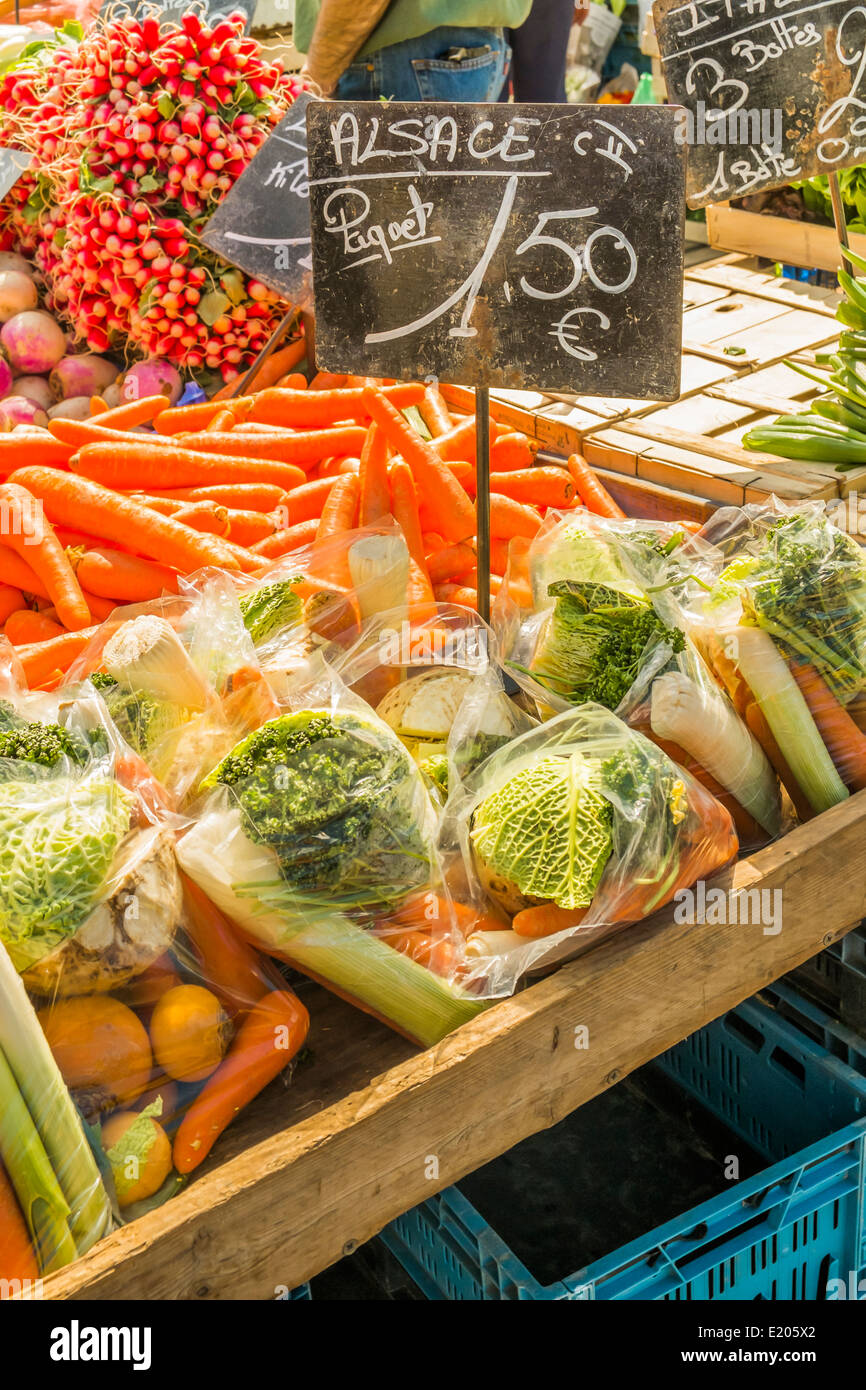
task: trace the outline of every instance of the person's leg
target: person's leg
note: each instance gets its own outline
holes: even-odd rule
[[[482,102],[496,100],[503,85],[508,51],[502,30],[455,27],[441,27],[418,38],[386,47],[351,65],[338,83],[337,98],[345,100],[370,100],[382,97],[398,101],[428,100]],[[448,56],[464,51],[466,56]]]
[[[513,54],[513,79],[515,102],[566,102],[566,96],[564,83],[568,40],[574,16],[574,0],[533,0],[532,9],[524,24],[512,32],[511,39]]]

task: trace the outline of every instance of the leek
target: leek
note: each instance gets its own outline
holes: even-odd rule
[[[72,1262],[78,1253],[68,1223],[71,1213],[39,1135],[4,1054],[0,1050],[0,1155],[18,1199],[34,1244],[41,1274],[50,1273]]]
[[[78,1254],[83,1253],[110,1230],[112,1217],[109,1199],[79,1116],[20,979],[4,946],[0,943],[0,1047],[53,1170],[70,1211],[69,1228]],[[0,1111],[0,1128],[5,1132],[12,1124],[4,1105]]]
[[[651,729],[659,738],[678,744],[737,800],[769,835],[776,836],[781,828],[781,809],[778,785],[774,771],[757,741],[717,690],[700,686],[682,672],[670,672],[657,677],[651,688]]]
[[[813,810],[819,813],[845,800],[849,794],[837,771],[812,717],[807,704],[785,662],[770,636],[760,628],[740,626],[736,628],[736,661],[743,677],[750,688],[791,771]]]

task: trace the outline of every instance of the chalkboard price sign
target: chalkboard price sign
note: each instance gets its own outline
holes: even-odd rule
[[[212,27],[235,11],[246,13],[246,29],[250,28],[258,0],[105,0],[99,12],[104,17],[122,16],[124,12],[143,17],[158,11],[161,22],[179,24],[185,14],[191,11]]]
[[[689,144],[688,202],[693,208],[785,185],[792,181],[866,162],[866,6],[842,0],[689,0],[655,0],[654,17],[669,99],[681,105],[682,136]]]
[[[0,200],[6,196],[24,172],[26,172],[32,162],[33,155],[22,150],[5,147],[0,147]]]
[[[528,381],[541,388],[674,400],[679,390],[685,147],[675,140],[676,112],[671,108],[613,106],[324,103],[310,104],[307,115],[318,362],[329,370],[384,376],[427,376],[479,386],[521,387]]]
[[[302,93],[256,154],[209,221],[201,239],[220,256],[260,280],[295,305],[305,309],[312,307],[312,271],[307,153],[306,110],[313,98],[307,93]]]

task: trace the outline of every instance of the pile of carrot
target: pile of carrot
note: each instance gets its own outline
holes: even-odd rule
[[[0,438],[0,630],[16,647],[31,687],[56,685],[100,624],[118,607],[177,591],[180,577],[208,565],[253,574],[278,557],[311,546],[316,577],[350,588],[335,537],[392,516],[404,532],[410,559],[409,610],[420,615],[438,600],[477,606],[475,418],[453,415],[438,389],[418,383],[399,383],[321,373],[311,382],[293,371],[252,394],[176,408],[159,395],[109,409],[96,399],[88,420],[53,420],[46,431]],[[491,422],[491,591],[497,594],[507,572],[515,591],[528,588],[525,553],[548,508],[565,509],[581,505],[606,516],[623,515],[583,459],[575,454],[565,467],[536,464],[537,444],[525,435]]]

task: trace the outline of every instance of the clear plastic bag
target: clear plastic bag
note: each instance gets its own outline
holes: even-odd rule
[[[262,961],[194,885],[183,883],[175,852],[176,817],[144,760],[121,737],[101,696],[89,682],[36,695],[22,689],[18,662],[9,649],[0,654],[0,1095],[0,1232],[0,1255],[11,1238],[16,1268],[50,1273],[68,1263],[114,1226],[171,1197],[208,1154],[221,1133],[268,1081],[287,1075],[308,1028],[307,1013],[273,966]]]
[[[866,786],[866,557],[856,541],[835,526],[818,505],[786,508],[775,502],[771,507],[721,519],[715,531],[719,557],[712,591],[692,598],[689,615],[693,635],[739,712],[772,761],[802,820],[831,806]]]
[[[488,759],[465,785],[461,802],[453,807],[468,876],[511,923],[509,931],[476,932],[467,940],[467,984],[490,996],[509,994],[526,971],[568,956],[584,940],[640,920],[672,900],[674,895],[725,866],[737,854],[737,839],[731,818],[716,799],[648,740],[596,704],[587,704],[525,733]]]
[[[417,765],[395,732],[319,658],[305,677],[287,690],[283,711],[246,738],[202,780],[200,801],[191,810],[193,824],[177,845],[184,870],[260,949],[287,961],[425,1046],[434,1042],[477,1012],[480,1005],[455,980],[460,944],[437,849],[437,816]]]
[[[699,570],[712,574],[713,551],[672,524],[602,519],[581,511],[544,525],[527,553],[532,604],[528,609],[511,600],[510,584],[495,608],[494,621],[509,672],[536,701],[542,716],[595,699],[655,741],[722,801],[734,818],[744,848],[751,849],[779,833],[783,823],[777,780],[762,750],[711,677],[704,660],[690,639],[680,596],[691,584],[700,583]]]

